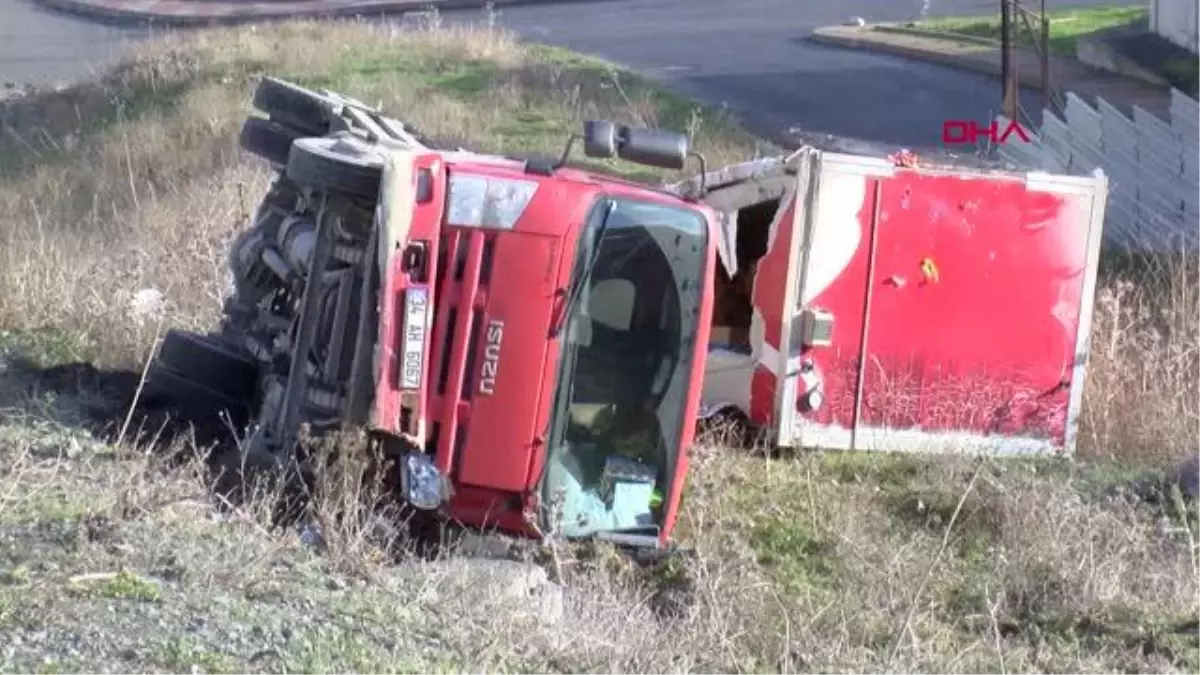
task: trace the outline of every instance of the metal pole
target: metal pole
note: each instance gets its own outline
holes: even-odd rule
[[[1005,116],[1010,120],[1017,120],[1015,93],[1015,74],[1012,61],[1013,21],[1011,0],[1001,0],[1001,63],[1003,90],[1003,101],[1002,106]]]
[[[1010,73],[1009,47],[1010,29],[1008,6],[1008,0],[1000,0],[1001,60],[1002,104],[1002,112],[1007,116],[1009,111],[1007,98]]]
[[[883,181],[876,181],[873,194],[873,203],[866,278],[867,282],[865,292],[863,310],[863,321],[860,335],[859,358],[857,365],[852,426],[849,451],[858,451],[859,428],[862,424],[862,411],[869,344],[872,303],[875,283],[874,278],[877,258]]]
[[[1041,73],[1043,98],[1043,111],[1049,109],[1051,105],[1050,60],[1050,35],[1049,24],[1046,15],[1046,0],[1041,0],[1040,4],[1042,48]]]

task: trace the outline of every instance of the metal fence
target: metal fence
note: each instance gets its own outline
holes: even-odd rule
[[[1196,0],[1151,0],[1150,5],[1150,27],[1152,31],[1167,40],[1193,52],[1200,50],[1200,33],[1198,33],[1198,5]]]
[[[1099,167],[1109,176],[1110,186],[1105,225],[1105,245],[1130,250],[1200,249],[1200,105],[1183,93],[1173,89],[1169,123],[1135,106],[1131,118],[1102,99],[1094,107],[1073,93],[1068,94],[1064,119],[1044,110],[1042,127],[1031,144],[1009,142],[998,147],[1001,157],[1016,164],[1052,172],[1085,175]],[[1009,122],[1002,117],[997,120],[1001,129]]]

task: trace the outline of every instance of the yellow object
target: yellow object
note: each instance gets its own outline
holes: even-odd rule
[[[926,281],[930,281],[935,283],[940,280],[940,275],[937,267],[932,258],[927,257],[922,259],[920,265],[922,273]]]
[[[652,493],[650,503],[651,508],[657,508],[661,506],[663,501],[663,495],[661,491],[657,488],[655,488]]]

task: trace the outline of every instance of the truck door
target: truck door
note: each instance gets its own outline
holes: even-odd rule
[[[798,158],[797,191],[755,279],[756,329],[767,348],[751,385],[754,408],[770,405],[779,444],[854,450],[977,451],[1008,453],[1072,452],[1081,397],[1106,189],[1105,178],[987,173],[964,170],[897,168],[887,161],[812,151]]]

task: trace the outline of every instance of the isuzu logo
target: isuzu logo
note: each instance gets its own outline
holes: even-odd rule
[[[485,343],[479,387],[479,394],[490,395],[494,393],[504,329],[504,322],[497,320],[490,320],[486,326],[485,337]]]

